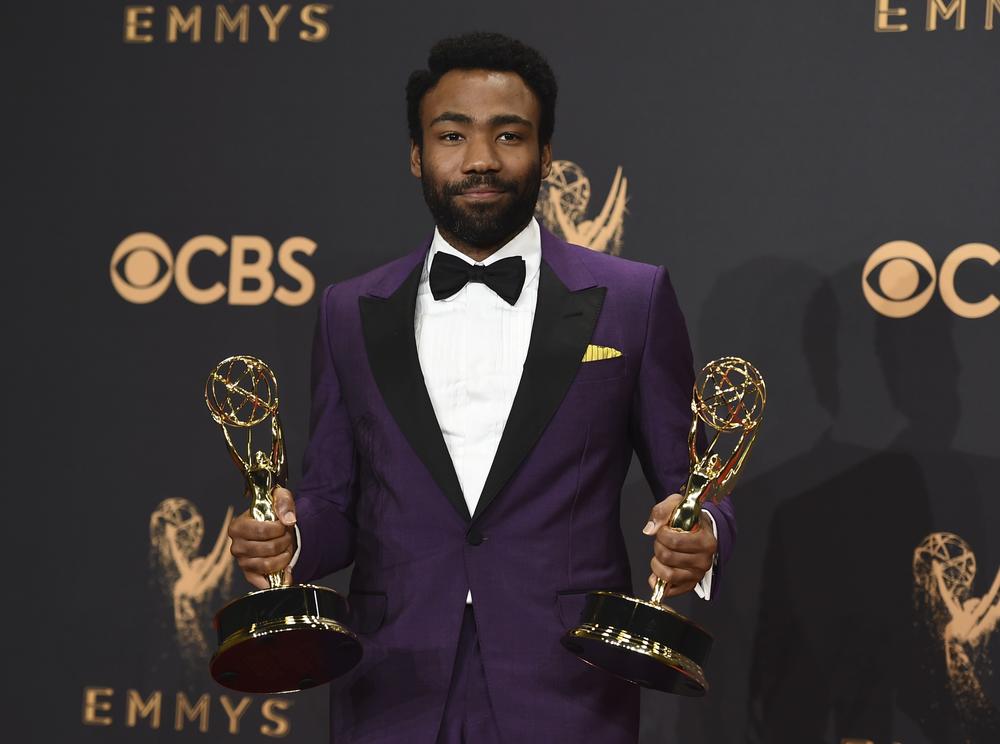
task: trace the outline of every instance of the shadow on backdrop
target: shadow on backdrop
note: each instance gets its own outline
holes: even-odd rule
[[[727,568],[722,593],[713,604],[694,607],[698,617],[717,630],[719,639],[709,666],[713,690],[697,711],[678,717],[680,741],[838,742],[846,736],[888,742],[894,722],[893,704],[900,661],[912,646],[911,555],[932,524],[926,483],[913,454],[901,446],[877,452],[834,435],[866,422],[845,422],[845,368],[874,350],[857,346],[872,335],[875,318],[863,315],[864,333],[843,326],[838,299],[857,293],[854,267],[830,280],[808,264],[764,257],[721,275],[709,296],[737,295],[748,311],[740,317],[718,317],[707,306],[697,335],[710,352],[743,353],[760,365],[772,392],[761,445],[749,470],[762,469],[764,474],[743,483],[736,492],[741,536],[733,564]]]
[[[930,495],[934,516],[934,529],[911,548],[911,601],[913,645],[899,667],[898,705],[931,742],[990,744],[1000,741],[1000,688],[990,676],[992,659],[1000,659],[1000,646],[988,644],[1000,613],[995,601],[1000,572],[997,568],[996,523],[988,508],[988,494],[995,500],[1000,458],[972,454],[953,447],[953,440],[963,416],[990,418],[990,411],[961,410],[958,384],[962,365],[953,339],[957,323],[965,322],[934,303],[918,315],[898,321],[880,319],[876,326],[877,351],[894,403],[909,422],[890,445],[889,451],[909,454],[917,461],[919,475]],[[992,627],[980,621],[975,627],[962,628],[962,607],[947,608],[950,590],[974,617],[975,604],[987,593],[996,574],[988,602],[992,608]],[[961,547],[963,555],[934,554],[931,548],[944,542]],[[927,579],[942,568],[956,579],[951,587]],[[957,560],[972,558],[973,564],[955,575]],[[983,570],[976,581],[973,549],[978,552]],[[979,378],[977,384],[988,384],[988,378]],[[985,427],[987,436],[997,437]]]
[[[746,740],[749,672],[762,583],[791,580],[776,574],[786,567],[770,565],[765,573],[765,535],[777,507],[792,496],[811,490],[872,455],[862,448],[836,442],[830,432],[840,410],[837,297],[817,269],[800,262],[774,257],[762,257],[720,274],[710,292],[694,334],[699,363],[728,353],[746,357],[762,371],[769,389],[768,410],[744,480],[735,491],[739,532],[734,558],[723,572],[720,593],[711,603],[696,602],[684,608],[715,633],[716,640],[707,669],[712,690],[704,700],[682,702],[676,720],[676,741],[729,743]],[[725,307],[741,307],[744,312],[719,314],[717,300],[726,297]],[[832,587],[822,587],[823,600],[837,591]],[[790,597],[779,597],[779,606],[787,607]],[[792,652],[798,641],[787,639]],[[804,534],[807,543],[816,535]]]
[[[764,474],[740,484],[736,493],[741,538],[719,598],[710,605],[694,605],[695,615],[718,633],[710,665],[711,696],[678,717],[678,739],[686,742],[838,743],[845,739],[939,743],[996,741],[995,690],[988,687],[989,657],[977,640],[984,684],[977,706],[957,704],[948,683],[941,623],[927,615],[915,586],[914,553],[934,529],[952,530],[986,551],[990,536],[983,508],[990,474],[997,473],[998,459],[957,452],[951,445],[959,420],[959,359],[953,337],[954,318],[937,306],[902,322],[867,314],[843,326],[837,299],[857,295],[858,267],[852,265],[829,280],[810,267],[786,260],[760,258],[720,277],[710,297],[754,287],[755,295],[742,298],[749,311],[741,319],[704,313],[699,337],[757,360],[769,384],[769,410],[751,472],[763,466]],[[875,373],[904,425],[896,434],[874,406],[868,416],[844,405],[846,396],[861,394],[844,386],[848,366],[873,355]],[[886,445],[876,450],[847,442],[867,426],[886,433]],[[987,594],[993,564],[987,561],[976,597]]]

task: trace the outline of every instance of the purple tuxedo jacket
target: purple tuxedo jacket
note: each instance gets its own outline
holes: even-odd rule
[[[567,244],[543,229],[541,270],[537,306],[523,375],[492,467],[474,514],[469,513],[424,385],[416,349],[413,320],[418,281],[429,243],[411,254],[324,291],[314,347],[311,434],[296,500],[302,547],[294,579],[305,582],[354,564],[349,599],[353,626],[364,642],[364,660],[331,689],[331,741],[434,743],[447,694],[467,592],[470,588],[487,684],[501,734],[508,742],[636,742],[639,716],[639,688],[585,664],[559,645],[561,636],[578,622],[588,589],[631,590],[630,570],[619,520],[620,492],[634,449],[658,500],[679,489],[687,477],[692,361],[686,326],[665,270]],[[716,591],[736,533],[732,504],[709,505],[718,527],[719,560],[712,584]],[[621,357],[581,364],[590,343],[621,350]]]

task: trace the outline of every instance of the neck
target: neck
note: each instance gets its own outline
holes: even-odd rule
[[[448,244],[473,261],[478,263],[484,261],[508,243],[526,227],[527,222],[507,235],[495,245],[485,247],[472,245],[450,231],[439,226],[438,229],[442,237],[446,240]]]

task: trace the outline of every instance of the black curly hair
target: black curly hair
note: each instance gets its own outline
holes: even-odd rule
[[[540,105],[539,142],[542,147],[550,142],[554,130],[557,87],[555,75],[545,58],[536,50],[514,39],[498,33],[476,32],[438,41],[431,49],[427,61],[428,69],[413,71],[409,77],[406,88],[408,123],[410,138],[422,146],[422,129],[420,119],[420,105],[425,95],[447,72],[457,69],[463,70],[478,69],[494,71],[513,72],[519,75],[536,96]]]

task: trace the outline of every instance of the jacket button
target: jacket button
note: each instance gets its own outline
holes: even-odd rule
[[[467,541],[469,545],[477,546],[481,544],[485,539],[483,535],[477,530],[473,528],[467,532]]]

